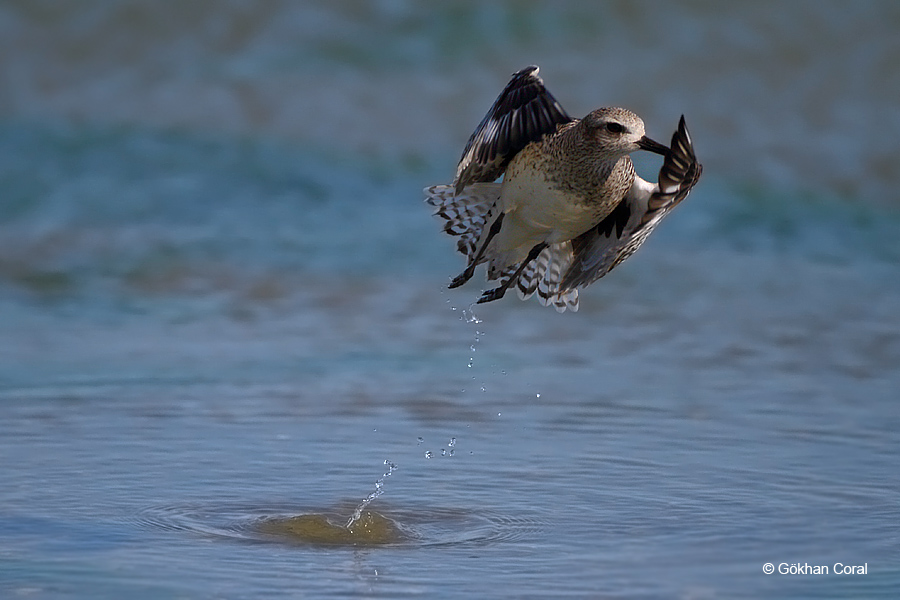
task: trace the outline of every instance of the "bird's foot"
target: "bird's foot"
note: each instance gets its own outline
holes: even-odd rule
[[[473,276],[474,272],[474,268],[466,268],[466,270],[452,280],[448,286],[451,289],[456,288],[466,283]]]
[[[477,302],[479,304],[485,303],[497,300],[504,296],[508,288],[507,286],[501,286],[484,292],[480,298]]]

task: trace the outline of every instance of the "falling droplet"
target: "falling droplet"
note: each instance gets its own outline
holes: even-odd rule
[[[473,308],[474,304],[467,309],[463,309],[463,315],[467,323],[479,324],[482,322],[475,314]]]
[[[451,456],[454,456],[455,452],[455,449],[451,449],[449,452],[450,457]]]
[[[426,459],[430,459],[433,457],[433,453],[429,450],[424,453]]]
[[[456,443],[456,439],[455,437],[451,437],[449,442],[448,445],[450,447],[454,447]]]
[[[442,449],[441,452],[441,456],[446,456],[446,449]]]

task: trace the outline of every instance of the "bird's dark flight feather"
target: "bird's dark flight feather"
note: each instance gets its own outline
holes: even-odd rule
[[[544,135],[555,132],[558,126],[573,120],[544,86],[536,66],[530,66],[515,73],[468,141],[458,165],[454,186],[458,194],[467,185],[478,182],[492,182],[500,177],[513,157],[530,143],[541,139]]]

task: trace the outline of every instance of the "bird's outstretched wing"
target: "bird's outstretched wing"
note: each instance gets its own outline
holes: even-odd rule
[[[599,224],[572,241],[573,261],[561,279],[559,290],[563,292],[578,287],[585,287],[598,280],[631,255],[640,247],[666,214],[686,197],[701,176],[702,166],[697,161],[683,115],[672,138],[671,147],[660,170],[658,184],[651,184],[638,177],[631,189],[620,204]]]
[[[543,85],[542,79],[538,76],[539,68],[533,65],[516,72],[470,138],[461,157],[454,182],[456,193],[460,193],[465,186],[477,182],[492,182],[499,178],[512,158],[531,142],[540,140],[545,134],[554,133],[559,125],[573,120]]]

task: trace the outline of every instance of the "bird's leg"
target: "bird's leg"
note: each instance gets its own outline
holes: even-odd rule
[[[537,257],[548,245],[545,241],[533,246],[529,253],[516,270],[501,286],[485,292],[476,303],[484,303],[493,301],[502,298],[511,285],[517,281],[527,265]]]
[[[489,230],[486,238],[484,242],[473,257],[464,271],[452,280],[448,287],[452,289],[460,286],[467,282],[473,275],[476,267],[480,263],[489,244],[493,238],[499,233],[504,215],[501,211],[497,218],[492,224]]]

